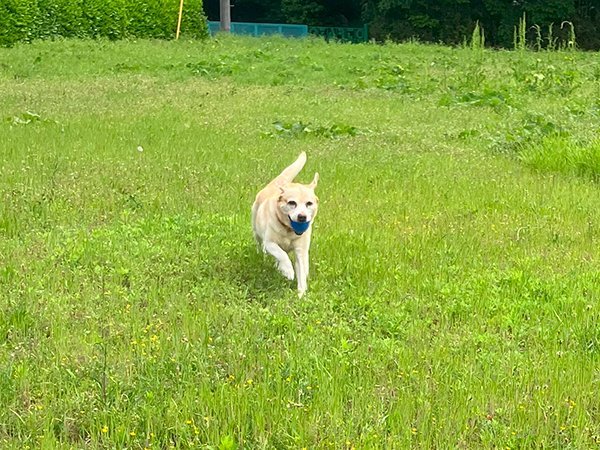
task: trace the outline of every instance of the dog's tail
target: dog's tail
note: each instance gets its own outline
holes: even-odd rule
[[[275,178],[271,183],[276,185],[283,186],[288,183],[292,182],[294,179],[300,172],[306,163],[307,157],[305,152],[302,152],[298,157],[295,162],[282,171],[282,173]]]

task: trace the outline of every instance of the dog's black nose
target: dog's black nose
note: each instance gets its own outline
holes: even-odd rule
[[[305,215],[299,214],[297,217],[297,221],[302,223],[305,222],[306,222],[307,218]]]

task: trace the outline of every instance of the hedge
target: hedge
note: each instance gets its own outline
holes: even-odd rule
[[[115,40],[125,38],[156,38],[169,39],[175,36],[179,6],[179,0],[0,0],[0,46],[10,46],[17,42],[29,42],[36,39],[45,39],[63,37],[96,38],[103,37]],[[185,0],[181,29],[182,35],[198,38],[208,37],[206,18],[203,9],[202,0]]]

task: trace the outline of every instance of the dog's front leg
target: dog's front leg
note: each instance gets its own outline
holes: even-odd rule
[[[264,250],[270,254],[274,256],[277,261],[277,268],[287,279],[292,280],[294,279],[294,270],[290,259],[286,252],[274,242],[268,241],[264,243]]]
[[[303,296],[307,289],[307,283],[309,268],[309,259],[308,248],[299,247],[295,249],[296,259],[296,273],[298,284],[298,292],[299,298]]]

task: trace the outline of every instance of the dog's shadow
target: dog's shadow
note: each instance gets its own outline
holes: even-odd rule
[[[246,292],[247,300],[259,300],[274,297],[280,297],[282,292],[288,291],[293,292],[292,288],[295,288],[295,281],[292,282],[287,280],[280,274],[276,268],[274,259],[263,253],[256,243],[252,241],[238,247],[232,248],[227,256],[228,266],[228,278],[243,291]]]

